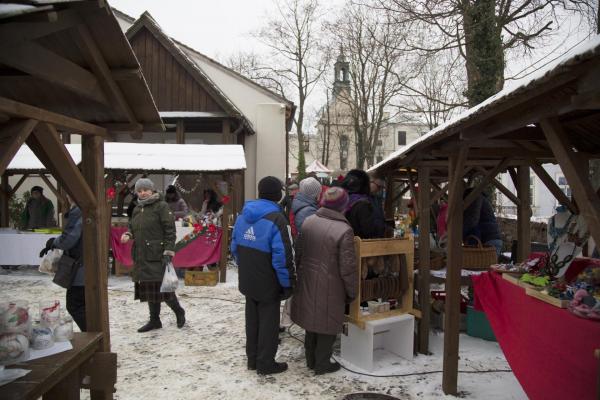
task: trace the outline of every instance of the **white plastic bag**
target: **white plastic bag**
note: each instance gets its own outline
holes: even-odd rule
[[[52,275],[55,274],[58,268],[58,262],[63,254],[63,249],[53,249],[47,253],[43,259],[38,269],[40,272],[50,274]]]
[[[166,266],[164,275],[160,290],[161,293],[168,292],[175,292],[179,284],[179,280],[176,273],[172,261]]]

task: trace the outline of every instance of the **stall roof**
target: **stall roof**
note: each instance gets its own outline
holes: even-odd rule
[[[104,144],[105,170],[117,170],[159,172],[188,172],[195,171],[210,172],[237,171],[246,169],[245,155],[242,145],[161,144],[157,143],[140,143],[108,142]],[[27,146],[22,146],[11,162],[7,170],[10,173],[18,173],[40,171],[45,169],[41,162]],[[65,146],[76,164],[81,163],[81,144],[69,144]]]
[[[600,56],[600,35],[596,35],[588,41],[581,44],[567,54],[537,71],[514,87],[508,87],[478,105],[473,107],[429,132],[416,140],[400,148],[385,159],[371,167],[368,171],[382,170],[390,167],[394,161],[401,160],[410,153],[424,148],[429,145],[439,141],[460,131],[492,117],[498,113],[515,106],[524,105],[523,112],[527,111],[524,104],[530,100],[529,95],[535,90],[544,86],[559,85],[558,76],[572,75],[572,80],[576,80],[575,67]],[[534,123],[539,122],[532,118],[529,124],[525,124],[518,128],[534,127]],[[596,74],[600,73],[596,68]],[[594,119],[600,122],[600,118]]]
[[[306,167],[306,171],[307,173],[311,172],[315,172],[319,173],[320,172],[329,174],[333,171],[331,170],[326,167],[320,162],[318,160],[314,160],[310,165]]]

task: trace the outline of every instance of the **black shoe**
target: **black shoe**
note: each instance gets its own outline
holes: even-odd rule
[[[260,375],[269,375],[281,373],[287,370],[289,365],[285,362],[275,362],[271,367],[264,369],[258,369],[257,372]]]
[[[247,365],[247,369],[251,371],[253,371],[257,369],[256,364],[255,362],[251,362],[249,361]]]
[[[186,320],[185,316],[185,312],[183,308],[181,308],[180,311],[176,312],[177,327],[180,328],[182,328],[185,324]]]
[[[307,360],[306,363],[307,368],[312,369],[310,370],[314,370],[315,366],[315,364],[314,360],[310,360],[312,361]]]
[[[139,333],[141,333],[153,330],[162,328],[162,324],[160,320],[150,320],[150,321],[140,328],[138,330]]]
[[[315,369],[315,375],[321,375],[329,373],[332,373],[337,371],[340,370],[341,366],[338,362],[333,362],[335,363],[329,363],[329,365],[324,368]]]

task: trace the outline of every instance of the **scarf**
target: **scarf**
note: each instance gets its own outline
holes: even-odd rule
[[[144,206],[151,204],[159,200],[160,200],[160,194],[158,193],[153,193],[152,195],[147,198],[143,200],[138,198],[138,205],[143,207]]]

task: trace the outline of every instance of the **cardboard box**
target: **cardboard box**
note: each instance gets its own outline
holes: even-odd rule
[[[218,270],[213,271],[185,271],[185,276],[184,281],[186,286],[213,286],[217,285],[218,281]]]

